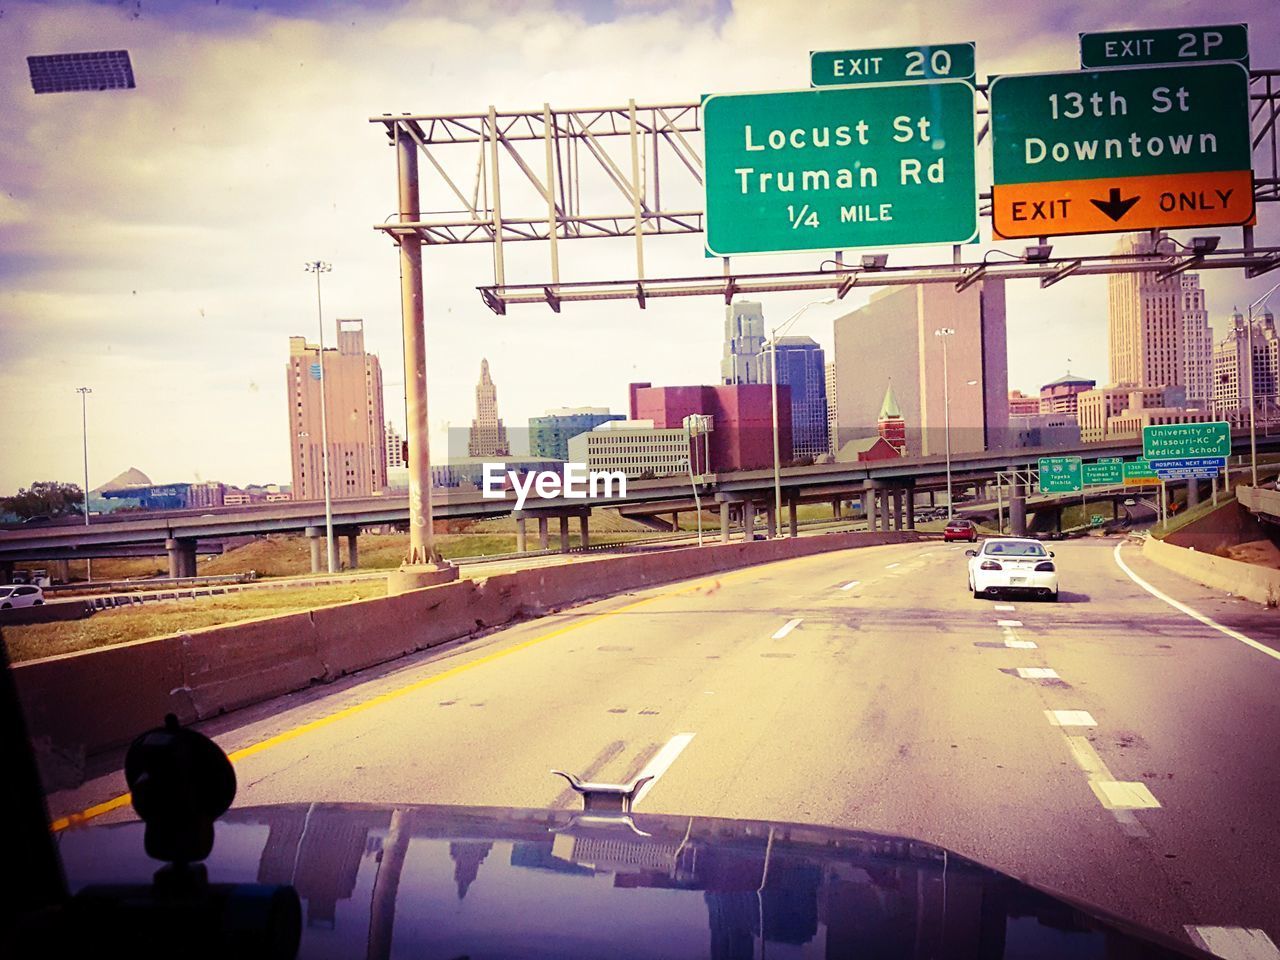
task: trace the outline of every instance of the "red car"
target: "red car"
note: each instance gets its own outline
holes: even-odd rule
[[[972,521],[964,519],[951,519],[943,531],[945,542],[961,540],[975,543],[978,539],[978,532],[975,525]]]

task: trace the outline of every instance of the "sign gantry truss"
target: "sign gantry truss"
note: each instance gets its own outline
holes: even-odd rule
[[[482,113],[380,115],[369,120],[383,125],[393,144],[411,140],[424,161],[420,213],[392,216],[376,227],[397,241],[410,236],[425,245],[492,244],[495,282],[479,290],[492,311],[503,315],[511,304],[544,303],[558,311],[565,302],[633,299],[643,308],[649,298],[717,296],[729,301],[736,295],[781,291],[829,291],[842,298],[854,287],[947,282],[961,289],[984,279],[1034,278],[1046,287],[1070,276],[1135,272],[1177,273],[1189,269],[1242,269],[1252,278],[1280,267],[1280,247],[1254,245],[1252,227],[1241,227],[1240,244],[1207,251],[1190,251],[1171,242],[1161,258],[1108,255],[1028,258],[993,249],[967,262],[964,247],[954,247],[949,262],[910,266],[886,266],[883,255],[845,264],[843,251],[833,251],[812,269],[783,272],[738,271],[731,257],[721,258],[717,270],[693,276],[652,278],[645,273],[645,237],[705,232],[702,106],[696,102],[640,104],[633,101],[617,106],[499,111],[492,107]],[[1280,202],[1280,70],[1252,70],[1249,79],[1250,134],[1256,203]],[[569,239],[633,238],[635,275],[605,280],[562,280],[559,243]],[[530,241],[547,243],[549,279],[531,283],[508,283],[505,244]],[[980,145],[990,134],[987,85],[978,85],[977,140]],[[979,191],[979,214],[991,216],[990,179]]]

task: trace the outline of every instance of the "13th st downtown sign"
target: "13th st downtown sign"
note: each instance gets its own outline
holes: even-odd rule
[[[968,242],[977,233],[977,195],[974,124],[974,88],[961,80],[880,86],[834,87],[772,93],[711,95],[704,100],[706,175],[707,251],[714,255],[849,249],[858,247]]]

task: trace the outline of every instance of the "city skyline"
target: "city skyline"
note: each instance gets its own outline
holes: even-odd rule
[[[605,101],[687,99],[703,91],[804,87],[806,52],[847,36],[866,46],[973,38],[978,44],[979,74],[1077,68],[1076,31],[1247,19],[1256,64],[1280,64],[1280,14],[1248,4],[1205,2],[1170,10],[1157,3],[1131,5],[1122,16],[1077,2],[1004,20],[974,17],[974,3],[932,12],[889,11],[869,31],[858,7],[765,17],[762,4],[651,4],[627,9],[566,3],[535,11],[517,8],[497,27],[486,13],[398,3],[363,9],[356,29],[342,7],[304,16],[292,5],[183,4],[133,11],[106,4],[9,4],[0,25],[5,46],[26,55],[109,45],[132,50],[139,87],[90,97],[32,95],[21,56],[0,71],[11,109],[1,120],[0,170],[7,182],[0,212],[0,384],[0,398],[19,427],[0,468],[0,491],[48,478],[81,482],[78,384],[94,388],[88,404],[90,486],[134,464],[171,481],[282,482],[290,472],[276,413],[286,401],[275,346],[289,333],[314,327],[314,298],[301,262],[321,255],[335,267],[325,280],[325,317],[364,315],[369,349],[385,363],[388,417],[402,429],[399,294],[394,248],[371,228],[394,208],[394,169],[385,145],[366,118],[386,110],[580,103],[583,88]],[[487,250],[428,251],[427,345],[433,460],[444,456],[446,431],[469,424],[474,370],[483,354],[502,369],[508,422],[523,423],[552,405],[625,408],[627,382],[715,383],[725,307],[716,299],[568,306],[561,315],[529,306],[495,318],[473,289],[493,278]],[[1009,283],[1009,386],[1029,390],[1062,374],[1068,354],[1076,371],[1105,382],[1106,280],[1074,277],[1043,292],[1033,281]],[[1215,343],[1223,336],[1230,306],[1254,300],[1266,283],[1211,272],[1203,275]],[[566,279],[616,274],[627,254],[628,241],[564,245]],[[672,238],[645,251],[650,276],[707,270],[698,237]],[[789,332],[811,336],[832,355],[831,313],[813,309]],[[781,323],[810,298],[782,293],[761,297],[767,323]],[[542,255],[521,250],[509,256],[522,279],[547,279]],[[623,37],[658,45],[670,69],[654,72],[649,59],[627,52]],[[603,344],[588,369],[553,377],[586,342]],[[1058,252],[1108,250],[1110,239],[1054,238]],[[949,250],[889,250],[893,264],[943,259]],[[747,260],[752,269],[795,269],[802,257]],[[435,77],[430,98],[418,92],[424,61]],[[855,289],[839,309],[859,308],[871,293]],[[1257,242],[1274,242],[1276,233],[1264,215]],[[147,408],[150,429],[138,431],[133,413]],[[280,113],[280,101],[313,105]],[[994,247],[984,220],[982,247]],[[246,433],[244,423],[273,425]]]

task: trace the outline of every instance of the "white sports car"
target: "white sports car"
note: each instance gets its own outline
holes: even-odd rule
[[[1058,600],[1059,584],[1053,553],[1036,540],[1019,538],[993,538],[985,541],[979,549],[965,551],[968,558],[968,583],[975,599],[1006,593],[1022,593],[1039,596],[1052,601]]]

